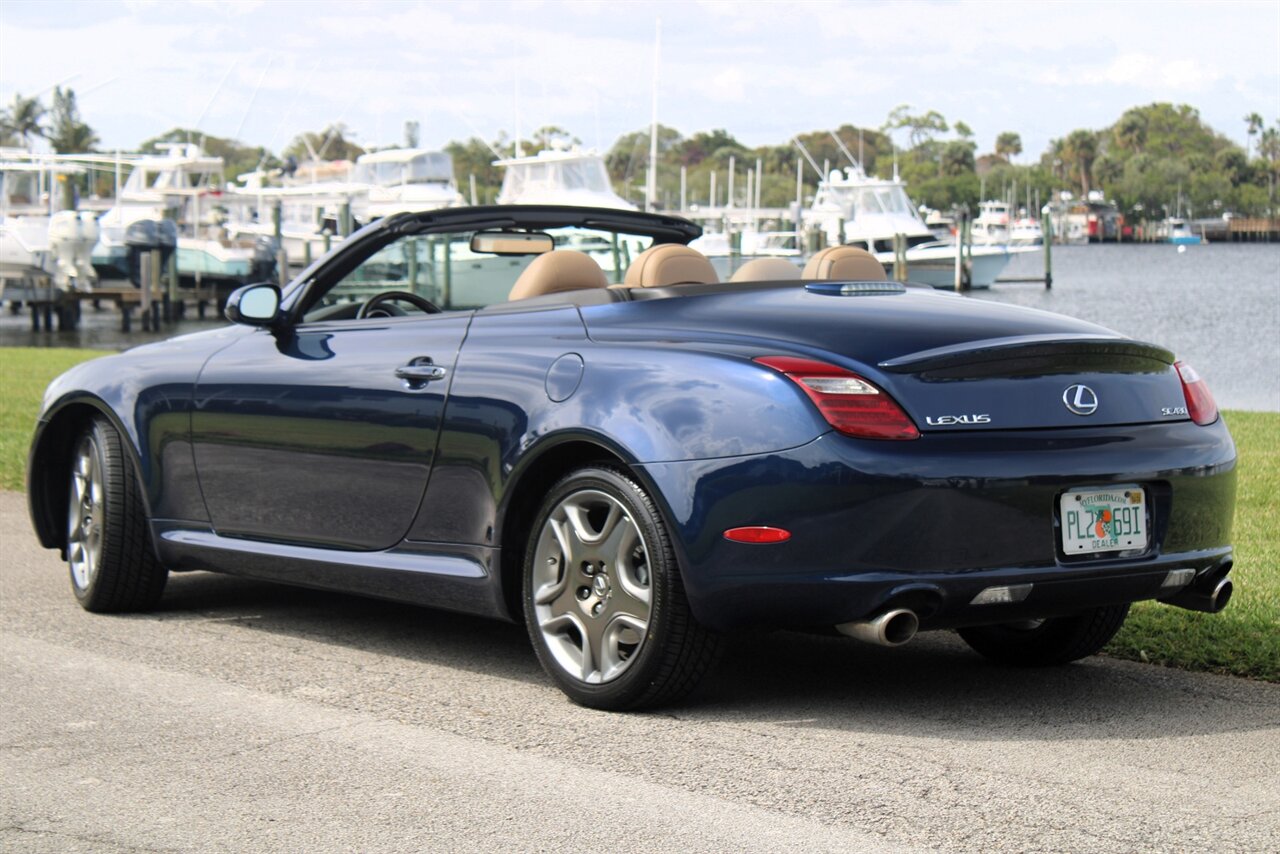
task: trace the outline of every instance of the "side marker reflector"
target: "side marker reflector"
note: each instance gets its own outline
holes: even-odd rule
[[[724,537],[731,541],[750,544],[769,544],[785,542],[791,538],[791,533],[784,529],[765,526],[749,526],[728,529],[724,533]]]
[[[998,586],[988,587],[975,596],[971,601],[970,605],[1005,604],[1019,602],[1027,598],[1032,589],[1033,584],[1019,584],[1021,585]]]
[[[1182,587],[1190,583],[1195,578],[1195,570],[1191,568],[1181,568],[1169,571],[1162,583],[1162,588],[1171,588]]]

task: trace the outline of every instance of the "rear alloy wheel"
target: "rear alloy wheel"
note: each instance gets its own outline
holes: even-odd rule
[[[119,433],[107,420],[96,417],[79,439],[71,467],[68,498],[67,557],[72,588],[80,604],[89,611],[110,612],[149,610],[159,602],[168,574],[156,559],[134,468],[126,456]]]
[[[592,467],[569,474],[551,490],[532,528],[525,560],[524,611],[533,646],[544,668],[570,698],[581,705],[610,710],[627,710],[672,702],[690,691],[715,660],[719,640],[696,622],[690,611],[677,564],[664,523],[644,490],[626,473],[612,468]]]
[[[1023,666],[1059,665],[1090,656],[1101,650],[1121,628],[1129,612],[1129,604],[1121,604],[1092,609],[1076,615],[995,625],[964,628],[958,630],[959,635],[973,649],[988,658],[1002,663]]]

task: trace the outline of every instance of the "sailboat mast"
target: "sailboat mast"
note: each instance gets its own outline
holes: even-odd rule
[[[655,39],[653,73],[651,130],[650,138],[649,167],[647,178],[646,195],[646,210],[656,210],[657,159],[658,147],[658,95],[661,29],[661,19],[657,18],[655,28]]]

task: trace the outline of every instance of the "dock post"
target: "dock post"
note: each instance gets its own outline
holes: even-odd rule
[[[407,253],[407,266],[409,291],[415,294],[418,294],[419,263],[416,238],[411,237],[405,240],[405,245]]]
[[[963,293],[968,289],[968,281],[965,275],[964,245],[965,241],[968,210],[961,208],[957,213],[956,247],[954,271],[954,292]]]
[[[279,247],[276,254],[277,276],[279,285],[282,290],[286,287],[289,281],[289,268],[287,252],[284,248],[282,244],[277,244]]]
[[[622,282],[622,274],[621,259],[617,232],[611,232],[611,253],[613,269],[614,273],[613,278],[613,283],[617,284]]]
[[[177,261],[177,252],[170,255],[166,277],[170,314],[167,320],[174,320],[181,319],[184,313],[185,306],[178,296],[179,280]]]
[[[442,294],[443,296],[441,308],[447,309],[450,306],[452,297],[452,278],[451,257],[452,237],[447,235],[444,241],[441,245],[443,252],[442,264],[443,268]]]
[[[140,277],[139,287],[140,293],[140,315],[141,323],[143,331],[149,331],[151,326],[151,290],[152,268],[151,260],[153,253],[150,251],[141,253],[139,269]]]
[[[311,241],[308,239],[304,239],[303,244],[303,264],[304,268],[309,267],[312,262],[312,254]]]
[[[278,247],[282,242],[282,200],[276,199],[272,206],[273,237]]]
[[[1044,247],[1044,262],[1045,274],[1044,278],[1046,290],[1052,288],[1052,265],[1051,248],[1053,237],[1053,230],[1052,217],[1046,212],[1043,217],[1044,223],[1042,230],[1042,239]]]
[[[163,279],[162,272],[162,254],[157,251],[153,251],[150,256],[152,297],[152,315],[151,322],[153,331],[159,331],[163,308],[166,301],[166,294],[162,293],[161,288]],[[174,258],[177,253],[175,249]]]
[[[323,231],[323,243],[325,255],[329,252],[331,248],[331,233],[328,231]]]
[[[351,205],[349,201],[342,203],[340,210],[339,224],[340,234],[343,238],[350,236],[353,227],[352,218]]]
[[[742,232],[737,230],[729,232],[729,274],[732,275],[738,268],[741,256]]]

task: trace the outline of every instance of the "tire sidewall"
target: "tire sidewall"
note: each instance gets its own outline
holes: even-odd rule
[[[103,507],[99,546],[94,570],[85,588],[77,584],[74,572],[68,564],[68,576],[73,593],[80,604],[87,609],[93,610],[101,597],[96,595],[102,585],[102,580],[115,535],[111,521],[118,499],[113,490],[115,484],[108,458],[106,428],[100,419],[94,419],[82,434],[75,446],[75,453],[67,480],[68,500],[71,500],[75,476],[74,467],[86,442],[90,445],[98,467]]]
[[[539,661],[558,686],[574,701],[590,707],[608,709],[626,708],[647,692],[662,668],[664,648],[669,642],[672,585],[679,568],[663,521],[651,499],[638,483],[618,469],[594,466],[575,471],[560,480],[548,493],[529,531],[524,551],[522,597],[526,626]],[[583,490],[595,490],[607,493],[622,504],[638,528],[646,549],[650,574],[650,613],[648,630],[635,658],[621,675],[606,683],[589,684],[565,672],[548,649],[537,622],[532,599],[533,585],[532,565],[541,533],[553,511],[568,496]]]

